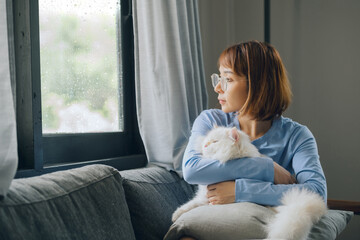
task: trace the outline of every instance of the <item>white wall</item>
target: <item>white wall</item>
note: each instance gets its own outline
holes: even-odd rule
[[[301,1],[291,0],[277,0],[271,2],[271,43],[278,49],[288,71],[294,94],[293,103],[285,115],[309,127],[317,140],[320,157],[327,179],[329,198],[360,201],[360,189],[359,185],[360,159],[357,151],[360,147],[360,28],[360,1],[356,0],[305,0]],[[199,5],[204,57],[205,72],[208,77],[217,70],[216,62],[219,55],[224,48],[233,43],[251,39],[264,40],[264,5],[262,0],[236,1],[232,0],[220,1],[199,0]],[[355,216],[347,228],[341,235],[339,239],[359,239],[360,233],[360,216]],[[209,107],[219,106],[208,80],[209,100]]]

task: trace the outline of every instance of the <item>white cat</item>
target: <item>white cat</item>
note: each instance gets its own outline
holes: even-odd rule
[[[285,193],[281,201],[282,205],[272,208],[276,213],[275,216],[267,226],[268,238],[272,239],[305,240],[310,232],[312,225],[318,221],[327,211],[326,205],[322,198],[317,194],[308,190],[295,187]],[[234,128],[218,127],[214,127],[206,136],[199,139],[200,150],[204,158],[216,159],[223,163],[232,159],[246,157],[259,157],[263,156],[251,142],[249,138],[245,133]],[[199,185],[198,191],[193,199],[178,208],[172,215],[172,221],[175,222],[183,213],[187,212],[196,207],[209,204],[208,200],[206,196],[207,191],[207,187],[203,185]]]

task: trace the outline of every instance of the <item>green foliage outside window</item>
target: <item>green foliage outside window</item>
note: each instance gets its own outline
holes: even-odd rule
[[[118,51],[116,31],[116,18],[108,15],[84,16],[80,17],[72,14],[54,15],[49,14],[43,18],[40,18],[40,38],[41,60],[42,116],[44,132],[57,132],[61,124],[61,111],[64,111],[75,104],[80,108],[86,109],[79,113],[74,113],[73,116],[80,116],[77,114],[95,114],[99,118],[104,118],[100,121],[111,123],[113,127],[119,129],[119,104]],[[85,120],[92,117],[84,116]],[[93,120],[95,125],[97,120]],[[78,120],[85,121],[80,118]]]

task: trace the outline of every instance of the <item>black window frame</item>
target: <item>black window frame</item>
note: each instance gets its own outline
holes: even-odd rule
[[[16,112],[19,162],[16,178],[33,176],[55,171],[68,169],[96,163],[109,165],[121,170],[142,167],[147,164],[144,148],[139,132],[136,118],[134,68],[134,59],[132,7],[131,0],[120,0],[120,36],[121,40],[119,44],[121,57],[123,86],[124,126],[124,132],[116,132],[69,134],[42,134],[40,56],[39,31],[39,15],[38,0],[17,0],[7,2],[7,9],[12,11],[13,19],[11,24],[14,30],[14,52],[9,54],[15,70],[11,77],[16,79]]]

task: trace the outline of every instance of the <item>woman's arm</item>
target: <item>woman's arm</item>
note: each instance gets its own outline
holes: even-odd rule
[[[294,187],[305,188],[319,194],[325,201],[327,198],[327,191],[326,180],[319,159],[316,142],[310,131],[304,127],[294,134],[289,143],[293,148],[289,150],[293,152],[292,166],[296,176],[297,184],[292,184],[288,185],[282,184],[276,185],[270,182],[253,179],[236,179],[235,186],[236,202],[241,202],[248,201],[265,205],[280,205],[280,200],[284,192]]]
[[[204,159],[198,151],[197,146],[199,137],[206,135],[206,133],[212,129],[214,124],[222,125],[221,124],[227,125],[218,120],[217,123],[208,111],[203,111],[194,122],[191,135],[183,159],[183,167],[182,165],[184,179],[191,184],[199,184],[206,185],[219,182],[241,178],[247,178],[256,179],[269,182],[274,182],[274,168],[272,159],[267,157],[234,159],[229,161],[224,164],[215,159]]]
[[[212,184],[207,186],[207,196],[210,204],[225,204],[234,203],[236,200],[236,181],[234,180]],[[274,184],[292,184],[296,183],[296,179],[285,169],[273,161],[274,167]]]
[[[235,159],[222,164],[218,160],[208,159],[204,159],[200,156],[195,154],[183,162],[183,174],[184,178],[188,183],[193,184],[198,184],[205,185],[241,178],[246,178],[257,179],[265,181],[274,182],[274,172],[273,161],[269,158],[247,158]]]

